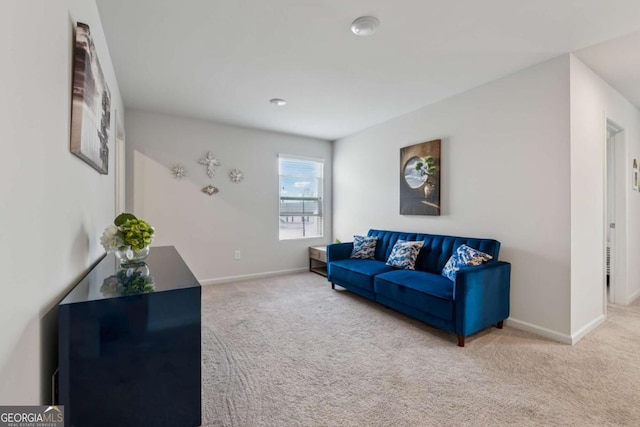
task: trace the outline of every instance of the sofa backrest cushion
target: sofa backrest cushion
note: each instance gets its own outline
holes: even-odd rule
[[[424,241],[424,245],[419,255],[415,265],[415,270],[425,271],[440,274],[444,266],[454,252],[461,244],[465,244],[471,247],[479,250],[492,256],[494,260],[498,260],[500,246],[500,242],[494,239],[459,237],[455,236],[437,235],[418,233],[409,233],[393,231],[370,229],[367,236],[373,236],[378,237],[375,254],[375,259],[386,262],[390,254],[393,247],[397,240]]]

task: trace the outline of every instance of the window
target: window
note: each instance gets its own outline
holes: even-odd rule
[[[280,240],[323,237],[323,175],[324,163],[320,160],[298,158],[279,155],[279,236]]]

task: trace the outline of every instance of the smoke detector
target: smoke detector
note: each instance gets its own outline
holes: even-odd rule
[[[377,18],[369,16],[363,16],[354,20],[351,26],[351,31],[355,34],[359,36],[367,36],[373,34],[377,29],[379,25],[379,22]]]
[[[286,101],[282,99],[278,98],[274,98],[269,101],[271,105],[278,106],[278,107],[286,105]]]

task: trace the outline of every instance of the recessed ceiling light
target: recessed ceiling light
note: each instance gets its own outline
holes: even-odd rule
[[[377,29],[379,25],[379,21],[374,17],[368,16],[364,16],[358,18],[354,20],[351,26],[351,31],[355,34],[359,36],[367,36],[373,34]]]
[[[286,105],[286,101],[282,99],[278,98],[274,98],[269,101],[270,103],[271,104],[275,106],[282,106]]]

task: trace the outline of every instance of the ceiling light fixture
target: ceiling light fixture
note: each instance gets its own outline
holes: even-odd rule
[[[286,105],[286,101],[282,99],[278,98],[274,98],[269,101],[270,103],[271,104],[275,106],[282,106]]]
[[[355,34],[359,36],[367,36],[373,34],[377,29],[379,25],[379,21],[375,17],[367,16],[362,16],[353,21],[351,27],[351,31]]]

